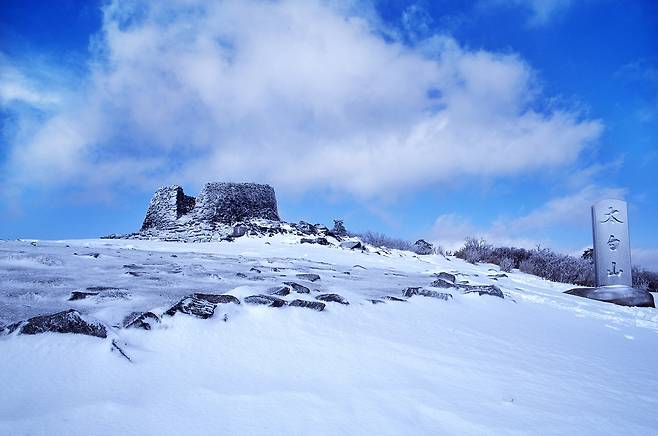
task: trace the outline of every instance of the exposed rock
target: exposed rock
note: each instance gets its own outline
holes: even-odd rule
[[[426,255],[433,254],[434,252],[434,246],[430,243],[422,239],[418,239],[414,244],[413,247],[413,251],[417,254],[422,255]]]
[[[405,299],[393,296],[386,296],[382,298],[390,301],[401,302],[406,302],[407,300]]]
[[[242,224],[241,224],[234,226],[232,232],[231,237],[236,238],[244,236],[247,232],[249,230],[248,227]]]
[[[289,306],[294,307],[300,307],[312,309],[318,311],[323,311],[326,306],[324,303],[317,301],[312,301],[296,299],[289,303]]]
[[[320,280],[321,278],[318,274],[310,273],[298,273],[300,274],[296,274],[296,277],[314,282]]]
[[[93,292],[77,291],[73,291],[70,296],[68,300],[69,301],[83,300],[84,299],[90,296],[95,296],[99,294],[99,292]]]
[[[376,304],[385,303],[385,301],[378,299],[372,299],[368,300],[373,304]]]
[[[457,286],[454,282],[450,282],[446,280],[439,278],[435,279],[430,285],[430,286],[440,288],[453,288]]]
[[[463,289],[462,293],[466,294],[473,293],[478,293],[480,296],[485,295],[489,295],[501,298],[504,298],[504,295],[501,290],[497,286],[493,285],[475,285],[471,286],[459,286]]]
[[[445,272],[441,272],[436,275],[437,279],[441,279],[452,283],[456,283],[456,276],[453,274],[452,274]]]
[[[286,296],[290,294],[292,291],[291,287],[287,286],[280,286],[278,287],[272,288],[269,290],[270,295]]]
[[[301,238],[300,243],[318,244],[321,245],[330,245],[329,241],[324,237],[320,237],[316,238]]]
[[[147,330],[151,330],[154,325],[161,322],[159,317],[153,313],[149,311],[139,314],[131,319],[125,326],[125,328],[137,328]]]
[[[210,318],[214,313],[217,304],[225,304],[229,303],[240,304],[240,301],[235,297],[231,295],[221,294],[210,294],[196,293],[182,299],[175,305],[165,312],[166,315],[172,316],[179,312],[183,313],[204,319]]]
[[[411,297],[417,295],[434,298],[440,299],[446,301],[453,298],[451,294],[447,293],[430,290],[425,289],[421,287],[409,287],[402,293],[406,297]]]
[[[334,225],[332,229],[332,233],[339,237],[346,237],[348,233],[344,225],[343,220],[337,219],[338,220],[334,220]]]
[[[345,305],[349,305],[349,303],[345,298],[338,294],[333,293],[329,293],[327,294],[322,294],[315,297],[318,300],[328,302],[334,302],[339,303]]]
[[[249,296],[244,298],[244,302],[248,304],[261,305],[266,305],[272,307],[281,307],[286,305],[287,303],[286,301],[280,298],[275,297],[268,295],[264,295],[257,295]]]
[[[7,327],[7,331],[10,333],[18,329],[20,334],[33,335],[47,332],[68,333],[87,335],[103,338],[107,338],[107,331],[104,325],[96,321],[89,321],[84,319],[74,308],[50,315],[44,315],[31,318],[26,321],[13,324]]]
[[[308,294],[310,293],[310,289],[304,286],[294,282],[284,282],[284,284],[292,288],[295,292],[304,294]]]
[[[360,250],[365,249],[365,246],[359,241],[344,241],[340,243],[340,247],[345,249],[356,250]]]
[[[157,190],[151,199],[147,213],[142,226],[141,230],[145,230],[153,228],[164,230],[172,227],[179,218],[184,215],[189,213],[195,206],[195,201],[194,197],[186,196],[180,186],[176,185],[164,187]]]
[[[308,235],[315,235],[318,233],[318,229],[313,225],[309,223],[304,221],[300,221],[299,223],[294,226],[302,233]]]

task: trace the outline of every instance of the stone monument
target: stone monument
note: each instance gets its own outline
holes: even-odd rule
[[[631,263],[627,206],[626,201],[611,199],[606,199],[596,203],[591,207],[592,217],[594,252],[594,260],[596,288],[578,288],[567,291],[566,293],[596,300],[628,306],[655,307],[653,297],[648,291],[632,288],[632,268]]]

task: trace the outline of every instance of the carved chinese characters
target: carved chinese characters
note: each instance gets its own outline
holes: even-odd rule
[[[627,206],[624,201],[608,199],[600,201],[592,206],[592,213],[596,286],[622,285],[632,286],[630,250],[627,214]]]

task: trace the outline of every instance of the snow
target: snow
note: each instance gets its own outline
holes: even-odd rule
[[[72,308],[111,327],[107,339],[68,334],[12,335],[0,337],[0,435],[125,435],[290,434],[467,435],[647,435],[658,434],[658,380],[658,310],[622,307],[563,294],[572,285],[553,283],[516,271],[494,281],[490,276],[501,273],[494,265],[471,265],[452,257],[414,255],[406,252],[366,252],[298,243],[298,237],[279,235],[269,238],[239,238],[229,243],[185,243],[131,240],[0,241],[0,323],[8,324],[28,317]],[[218,306],[214,317],[205,320],[179,314],[166,318],[151,331],[113,328],[132,312],[152,310],[160,314],[191,292],[228,293],[242,299],[286,282],[292,280],[323,293],[337,293],[350,301],[350,306],[329,302],[325,311],[229,304]],[[457,273],[457,281],[499,286],[507,298],[456,294],[448,301],[416,296],[406,301],[372,305],[368,299],[401,294],[409,286],[429,286],[436,272]],[[71,292],[91,286],[113,286],[125,292],[116,296],[67,301]],[[314,283],[297,278],[296,273],[318,273],[322,278]],[[128,361],[111,348],[113,339],[132,360]],[[290,298],[314,299],[312,295],[292,294]]]

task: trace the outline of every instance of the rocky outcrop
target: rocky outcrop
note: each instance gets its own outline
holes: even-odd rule
[[[413,251],[417,254],[422,255],[426,255],[433,254],[434,252],[434,246],[430,243],[422,239],[418,239],[414,244],[413,247]]]
[[[76,310],[70,309],[65,311],[49,315],[44,315],[31,318],[26,321],[19,322],[6,327],[6,333],[11,333],[17,330],[21,334],[32,335],[49,332],[79,334],[93,336],[103,338],[107,338],[107,330],[102,324],[96,321],[86,320]]]
[[[318,311],[323,311],[326,307],[325,303],[317,301],[312,301],[296,299],[289,303],[289,307],[299,307],[306,308]]]
[[[328,293],[330,294],[323,294],[316,296],[316,299],[320,301],[329,302],[334,302],[345,305],[349,305],[349,303],[345,298],[338,294],[332,293]]]
[[[255,305],[265,305],[271,307],[284,307],[287,303],[286,301],[280,298],[268,295],[264,295],[257,295],[249,296],[244,298],[244,302],[248,304]]]

